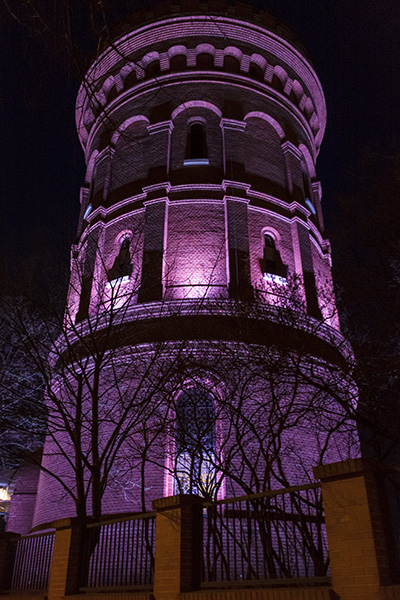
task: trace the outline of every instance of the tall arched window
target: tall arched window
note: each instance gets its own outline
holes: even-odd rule
[[[287,268],[282,261],[280,254],[276,247],[276,243],[274,237],[268,233],[264,233],[264,240],[263,257],[260,262],[261,262],[261,269],[264,275],[270,274],[275,275],[282,277],[286,277],[287,272]]]
[[[131,262],[130,249],[131,241],[130,237],[126,236],[122,241],[119,250],[119,252],[115,259],[112,267],[108,273],[108,280],[113,281],[124,277],[128,277],[132,274],[133,266]]]
[[[196,57],[196,64],[197,68],[207,70],[212,70],[214,67],[214,56],[208,52],[200,52]]]
[[[212,498],[215,487],[215,399],[211,393],[201,388],[190,388],[180,393],[176,406],[175,444],[176,451],[175,474],[175,493],[193,493]]]

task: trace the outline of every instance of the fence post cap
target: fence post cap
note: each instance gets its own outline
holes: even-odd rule
[[[337,479],[341,478],[352,477],[368,472],[375,472],[379,470],[379,461],[373,458],[358,458],[327,464],[323,464],[313,467],[313,474],[316,479],[325,480]]]
[[[179,494],[171,496],[165,497],[153,500],[152,505],[153,510],[160,511],[169,509],[178,508],[185,506],[193,506],[202,504],[205,499],[193,494]]]
[[[70,518],[65,518],[56,520],[51,523],[51,527],[57,530],[65,529],[70,528],[77,526],[78,522],[78,521],[77,517],[68,517]]]

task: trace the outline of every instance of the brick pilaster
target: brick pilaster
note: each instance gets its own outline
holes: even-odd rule
[[[188,592],[199,586],[200,578],[202,544],[201,537],[201,524],[202,506],[200,497],[189,495],[177,495],[159,499],[153,501],[153,510],[157,510],[156,523],[156,538],[155,561],[156,567],[154,585],[154,595],[157,600],[171,600],[178,597],[180,592]]]
[[[308,314],[318,319],[322,319],[321,311],[319,306],[318,297],[316,286],[315,274],[315,270],[313,262],[310,237],[309,231],[305,224],[297,222],[297,236],[299,241],[302,267],[304,284],[307,306],[307,310]]]
[[[377,464],[373,461],[362,458],[314,467],[314,475],[321,480],[330,559],[333,588],[342,600],[374,600],[380,598],[380,586],[388,581],[389,570],[386,543],[379,500],[379,493],[376,477]]]
[[[158,301],[162,300],[163,292],[163,262],[168,201],[167,197],[145,201],[145,215],[144,238],[141,284],[138,299],[138,303],[147,302]]]
[[[53,527],[56,529],[54,547],[49,581],[48,600],[58,600],[69,594],[73,594],[77,591],[81,552],[80,551],[81,533],[74,519],[67,518],[53,522]]]
[[[229,294],[231,298],[242,300],[250,300],[252,296],[252,292],[250,270],[250,260],[248,224],[248,199],[225,196],[226,206],[226,221],[228,248],[229,266]]]

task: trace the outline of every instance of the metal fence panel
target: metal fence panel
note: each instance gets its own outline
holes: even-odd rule
[[[87,528],[85,539],[83,567],[80,579],[80,588],[141,587],[153,585],[154,575],[155,527],[155,513],[146,513],[146,514],[107,523],[91,525]]]
[[[315,484],[301,488],[293,488],[282,492],[272,492],[218,502],[214,504],[206,503],[203,513],[203,538],[204,542],[202,583],[258,581],[264,580],[311,577],[326,577],[329,573],[329,563],[327,541],[320,488]]]
[[[14,540],[10,540],[8,548],[7,563],[6,571],[7,577],[5,588],[11,591],[40,591],[47,590],[48,586],[54,543],[55,533],[48,533],[23,537]]]

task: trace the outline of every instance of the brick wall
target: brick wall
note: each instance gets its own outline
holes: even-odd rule
[[[15,486],[8,517],[7,528],[8,531],[25,535],[29,532],[32,526],[32,522],[35,506],[36,497],[40,468],[37,464],[31,463],[25,463],[19,469],[13,482]]]

